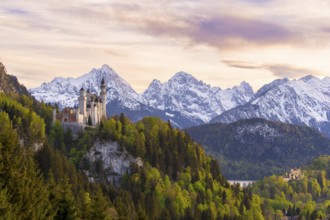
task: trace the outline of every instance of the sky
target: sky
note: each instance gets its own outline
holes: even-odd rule
[[[0,0],[0,60],[6,67],[9,74],[17,76],[20,82],[30,88],[39,86],[41,83],[50,81],[55,77],[77,77],[89,72],[93,68],[99,68],[104,64],[108,64],[138,92],[143,92],[154,78],[165,82],[177,72],[184,71],[213,86],[219,86],[224,89],[237,85],[243,81],[248,82],[255,90],[275,79],[285,77],[296,79],[309,74],[322,78],[330,75],[330,0],[194,0],[138,0],[72,0],[68,1],[48,0]]]

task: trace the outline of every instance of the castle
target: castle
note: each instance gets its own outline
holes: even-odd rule
[[[303,178],[304,176],[300,169],[292,169],[291,168],[290,173],[287,173],[284,175],[283,176],[284,181],[289,182],[287,181],[295,180],[299,180]]]
[[[63,125],[67,124],[76,125],[87,125],[94,126],[100,123],[102,118],[106,118],[106,87],[105,82],[103,77],[100,87],[101,91],[99,96],[96,94],[92,94],[88,89],[85,93],[84,87],[80,89],[80,95],[78,98],[78,107],[74,108],[66,108],[59,112],[55,108],[53,111],[53,122],[59,120]]]

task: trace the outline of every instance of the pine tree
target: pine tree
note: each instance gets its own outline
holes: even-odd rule
[[[8,116],[6,113],[0,112],[0,186],[1,196],[4,203],[8,205],[6,209],[10,211],[5,213],[16,213],[12,218],[25,219],[42,219],[51,218],[53,215],[51,205],[48,199],[48,190],[38,170],[37,169],[31,154],[25,149],[20,146],[18,140],[18,135],[12,127]]]
[[[9,219],[13,219],[16,214],[13,209],[12,204],[9,203],[8,199],[7,190],[5,189],[1,189],[0,192],[0,219],[2,220]]]
[[[58,121],[56,121],[53,126],[50,133],[49,140],[50,144],[56,148],[60,150],[64,153],[66,153],[65,147],[64,144],[64,131],[60,122]]]
[[[102,192],[101,188],[99,187],[98,187],[92,199],[91,210],[91,219],[95,220],[99,220],[110,219],[110,215],[109,217],[107,212],[108,206],[108,202]]]
[[[71,190],[71,186],[68,181],[67,179],[61,182],[56,190],[55,197],[55,207],[57,208],[57,212],[55,218],[55,219],[60,220],[64,219],[68,220],[72,220],[77,218],[78,217],[77,208],[76,210],[75,200]]]

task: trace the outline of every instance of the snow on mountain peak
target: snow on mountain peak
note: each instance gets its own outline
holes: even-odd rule
[[[57,77],[53,79],[50,83],[43,83],[40,87],[36,88],[30,89],[31,94],[38,100],[41,100],[48,103],[55,103],[62,107],[72,107],[76,105],[79,92],[80,88],[88,89],[93,93],[100,93],[100,85],[103,78],[104,78],[107,85],[107,102],[115,101],[120,102],[122,106],[127,106],[134,109],[139,107],[139,96],[128,83],[124,80],[111,68],[107,65],[103,65],[100,69],[93,69],[89,72],[77,78],[67,78]]]
[[[181,84],[179,85],[194,84],[203,83],[203,82],[198,80],[192,75],[188,73],[181,71],[179,72],[178,72],[167,82],[170,84]]]
[[[219,122],[228,123],[242,119],[253,118],[261,118],[295,124],[303,124],[314,127],[329,135],[330,135],[330,81],[326,79],[321,80],[313,76],[308,76],[295,80],[291,80],[286,79],[276,80],[262,87],[252,99],[246,104],[225,112],[213,119],[212,122]]]
[[[231,89],[222,90],[218,87],[212,87],[200,80],[198,80],[190,74],[183,72],[178,72],[169,80],[163,84],[158,81],[153,81],[148,88],[142,95],[142,98],[146,104],[151,106],[157,109],[181,113],[185,116],[193,119],[197,122],[207,122],[216,115],[228,109],[247,102],[253,95],[253,89],[246,83],[241,84],[239,87],[235,87]]]
[[[320,80],[318,78],[312,75],[309,75],[305,76],[299,79],[300,80],[306,82],[308,82],[314,80]]]
[[[101,71],[108,72],[114,72],[112,68],[107,64],[103,64],[101,68],[103,70]]]
[[[180,71],[176,73],[172,78],[194,78],[196,77],[192,77],[194,76],[190,74],[183,71]]]
[[[89,72],[77,78],[64,78],[60,77],[54,78],[50,83],[43,83],[39,88],[30,89],[31,94],[39,100],[49,103],[55,103],[62,107],[71,107],[76,106],[80,88],[88,89],[93,93],[99,93],[101,80],[104,78],[107,86],[107,102],[112,112],[120,113],[124,109],[133,112],[144,111],[159,112],[165,112],[167,116],[172,115],[174,119],[176,117],[189,121],[194,124],[198,124],[209,121],[209,120],[222,112],[247,102],[253,95],[253,91],[250,85],[245,82],[230,89],[222,90],[218,87],[212,87],[188,73],[182,71],[177,73],[171,78],[167,82],[163,83],[158,80],[153,80],[146,91],[141,94],[137,94],[131,86],[123,79],[109,66],[105,64],[99,69],[94,68]],[[142,116],[147,113],[141,113]]]
[[[284,78],[282,79],[277,79],[268,84],[265,85],[260,88],[254,96],[254,97],[253,99],[259,98],[258,97],[263,95],[274,88],[282,84],[284,84],[290,81],[289,80],[288,78]]]

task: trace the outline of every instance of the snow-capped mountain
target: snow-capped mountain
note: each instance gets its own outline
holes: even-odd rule
[[[170,120],[174,126],[183,128],[207,122],[212,118],[226,110],[245,103],[254,95],[252,89],[248,84],[244,82],[240,85],[231,89],[222,90],[217,87],[212,87],[198,80],[189,74],[181,72],[177,73],[168,82],[162,83],[158,80],[154,80],[143,94],[139,94],[123,79],[112,69],[108,65],[104,65],[99,69],[94,69],[90,72],[78,78],[56,78],[52,81],[48,83],[43,83],[39,88],[30,89],[31,94],[38,100],[48,103],[57,104],[60,108],[69,107],[74,107],[77,103],[80,88],[89,89],[92,93],[100,91],[99,85],[104,76],[107,86],[107,111],[108,115],[118,114],[123,113],[135,121],[147,116],[156,116],[166,120]]]
[[[160,110],[181,112],[183,116],[187,117],[193,120],[198,124],[202,122],[205,123],[221,113],[232,108],[245,103],[249,101],[254,94],[250,85],[244,82],[243,82],[238,86],[236,86],[231,89],[222,90],[218,87],[213,87],[198,80],[188,73],[178,72],[168,81],[162,84],[159,80],[154,80],[150,85],[146,91],[142,94],[142,98],[145,104],[152,107]]]
[[[257,117],[275,121],[279,121],[294,124],[302,124],[316,128],[328,136],[330,136],[330,78],[328,77],[321,79],[311,76],[307,76],[297,80],[291,80],[286,79],[276,80],[271,83],[264,86],[260,89],[248,103],[229,110],[223,113],[211,120],[211,123],[216,122],[230,123],[242,119],[253,118]]]
[[[30,89],[31,94],[38,100],[48,103],[58,104],[60,108],[65,107],[74,107],[77,103],[77,97],[78,97],[80,88],[88,89],[93,93],[100,93],[100,84],[103,77],[104,77],[106,83],[107,91],[107,103],[115,101],[120,103],[121,107],[126,107],[134,110],[139,108],[139,96],[127,82],[123,79],[112,69],[108,65],[104,65],[99,69],[93,69],[88,73],[80,77],[76,78],[64,78],[58,77],[49,83],[43,83],[39,88]]]

